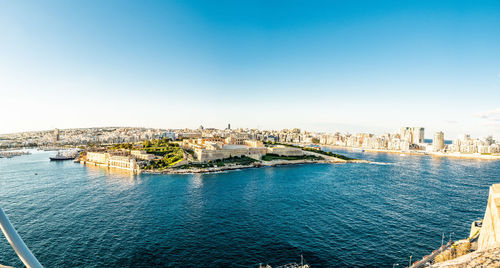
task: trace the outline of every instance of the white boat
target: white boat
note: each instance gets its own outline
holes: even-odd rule
[[[291,263],[283,265],[281,265],[274,268],[310,268],[310,265],[308,264],[304,264],[304,259],[302,255],[301,256],[301,260],[300,264],[298,263]],[[260,263],[259,268],[273,268],[269,265],[262,266],[262,264],[261,264]]]
[[[48,158],[52,161],[54,161],[73,160],[74,159],[78,156],[79,150],[70,150],[66,151],[60,151],[54,156]]]

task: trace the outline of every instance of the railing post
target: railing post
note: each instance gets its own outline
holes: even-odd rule
[[[2,209],[0,207],[0,227],[5,236],[10,244],[26,267],[31,268],[43,268],[43,267],[29,249],[24,242],[15,229]]]

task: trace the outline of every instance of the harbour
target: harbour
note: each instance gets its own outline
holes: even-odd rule
[[[293,268],[332,267],[452,268],[500,266],[500,92],[499,87],[500,1],[152,1],[26,1],[3,1],[1,5],[0,33],[0,98],[0,268],[87,267],[211,267]]]
[[[236,172],[197,174],[136,175],[97,167],[88,167],[69,161],[49,161],[48,157],[55,152],[35,151],[31,154],[8,159],[0,159],[0,204],[26,243],[45,267],[77,266],[86,267],[121,266],[213,266],[258,267],[259,263],[268,264],[273,267],[299,261],[301,253],[311,267],[340,266],[368,266],[391,267],[395,263],[408,263],[410,254],[415,261],[440,247],[442,233],[454,232],[453,237],[468,237],[471,221],[482,217],[488,196],[488,187],[495,182],[499,162],[438,158],[426,156],[362,153],[338,151],[350,157],[368,159],[371,163],[351,165],[298,165],[256,169],[247,169]],[[0,264],[19,267],[20,261],[5,239],[0,239]],[[448,202],[435,202],[444,199]]]

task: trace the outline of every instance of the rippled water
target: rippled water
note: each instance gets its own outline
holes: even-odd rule
[[[393,263],[407,264],[409,256],[419,258],[441,245],[441,232],[454,232],[453,237],[464,237],[468,235],[471,221],[482,217],[486,206],[489,185],[500,181],[500,162],[494,162],[413,156],[343,152],[349,155],[374,161],[380,164],[336,164],[304,165],[244,170],[218,174],[198,175],[147,175],[131,176],[125,173],[109,173],[102,169],[86,167],[70,162],[49,162],[47,153],[36,153],[32,155],[0,160],[0,204],[27,244],[45,267],[140,267],[163,266],[208,267],[257,267],[259,263],[280,264],[300,261],[300,253],[312,267],[359,266],[392,267]],[[6,240],[0,236],[0,263],[21,267],[22,265]]]

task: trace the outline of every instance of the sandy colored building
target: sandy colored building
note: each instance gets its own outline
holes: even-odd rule
[[[122,169],[133,171],[135,173],[140,173],[140,169],[138,165],[134,156],[125,156],[111,155],[110,153],[100,152],[87,152],[84,162],[86,164],[93,164],[97,166],[102,166],[102,167]]]
[[[444,149],[445,148],[444,137],[444,133],[442,132],[436,132],[434,136],[433,143],[433,147],[435,151],[440,151]]]
[[[267,153],[271,154],[275,154],[283,156],[301,156],[304,154],[302,150],[299,148],[289,147],[281,145],[277,145],[279,146],[272,147],[268,147],[267,149]]]
[[[219,138],[209,138],[184,140],[182,144],[182,148],[193,150],[198,161],[203,162],[219,160],[234,157],[238,157],[247,156],[255,159],[259,159],[268,152],[267,150],[261,141],[251,140],[246,140],[235,137],[229,137],[225,139]]]
[[[138,160],[149,160],[147,161],[154,159],[155,156],[151,154],[146,153],[146,151],[136,150],[131,150],[130,153],[133,156]]]
[[[194,150],[196,158],[201,162],[219,160],[232,157],[240,157],[245,156],[250,157],[255,159],[259,159],[268,152],[265,147],[251,147],[244,145],[240,145],[230,144],[228,145],[224,145],[220,148],[215,148],[212,146],[208,146],[204,148],[195,148]]]

